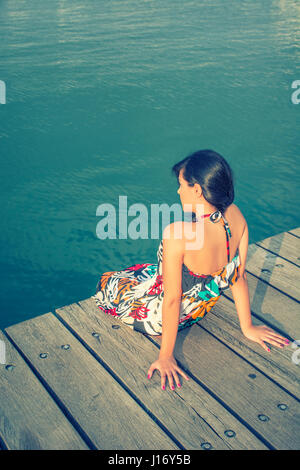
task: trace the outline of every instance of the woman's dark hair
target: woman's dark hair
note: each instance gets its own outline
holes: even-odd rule
[[[234,200],[234,191],[233,172],[226,160],[219,154],[212,150],[200,150],[191,154],[173,166],[172,171],[178,179],[180,170],[183,168],[183,178],[187,181],[189,186],[194,186],[195,183],[200,184],[205,199],[223,213],[226,209]]]

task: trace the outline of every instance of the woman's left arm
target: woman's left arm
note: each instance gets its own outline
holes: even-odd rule
[[[151,365],[148,372],[148,378],[151,378],[152,374],[155,369],[159,369],[161,376],[161,384],[164,389],[166,376],[168,376],[169,383],[171,388],[173,387],[173,375],[178,386],[180,386],[177,372],[181,373],[187,380],[189,380],[186,374],[178,367],[173,354],[177,336],[182,296],[182,267],[184,250],[183,239],[178,237],[181,222],[176,222],[166,227],[163,234],[163,249],[162,272],[164,294],[162,308],[162,338],[160,351],[158,360]]]
[[[165,359],[173,356],[173,352],[175,345],[178,331],[179,319],[181,300],[175,299],[170,299],[164,298],[162,308],[162,338],[160,350],[159,355],[159,359]]]

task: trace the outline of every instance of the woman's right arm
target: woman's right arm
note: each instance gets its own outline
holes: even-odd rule
[[[230,286],[239,319],[240,325],[242,332],[251,326],[252,326],[251,311],[250,305],[248,283],[246,273],[246,263],[248,248],[248,242],[249,238],[248,227],[247,223],[245,220],[244,230],[240,241],[239,248],[239,256],[241,264],[238,269],[238,278],[236,282],[231,286]]]
[[[281,348],[289,344],[289,340],[286,338],[278,334],[273,330],[264,325],[256,326],[252,324],[251,312],[248,283],[246,273],[246,263],[248,248],[249,235],[247,222],[245,221],[244,229],[239,246],[239,255],[241,263],[238,270],[238,280],[231,286],[230,286],[240,323],[240,326],[244,336],[253,341],[258,343],[266,350],[270,352],[269,347],[264,343],[267,342]]]

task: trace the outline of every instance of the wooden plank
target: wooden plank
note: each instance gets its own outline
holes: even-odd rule
[[[0,364],[0,437],[9,450],[81,450],[88,449],[88,447],[40,382],[23,359],[4,334],[0,330],[0,339],[5,342],[6,358],[6,364]]]
[[[291,298],[249,273],[247,273],[248,286],[249,290],[250,307],[251,307],[252,314],[272,328],[279,330],[277,331],[291,340],[300,339],[299,304]],[[230,289],[227,289],[223,295],[233,301],[233,297]],[[237,316],[235,304],[233,310]]]
[[[168,388],[163,392],[160,386],[161,378],[157,370],[149,381],[145,375],[151,364],[158,356],[158,350],[144,335],[133,331],[117,319],[102,312],[97,306],[94,300],[91,298],[56,310],[57,314],[110,368],[159,420],[186,449],[201,449],[201,444],[209,442],[213,449],[266,449],[265,445],[231,414],[202,387],[192,380],[188,381],[180,376],[180,380],[183,385],[182,389],[176,388],[173,392]],[[228,437],[224,432],[228,430],[235,430],[235,437]],[[113,329],[112,325],[118,325],[119,329]]]
[[[51,312],[7,328],[6,332],[20,348],[26,357],[87,435],[97,449],[179,449],[173,441],[151,418],[111,375],[63,325]],[[47,353],[47,358],[41,358],[40,353]],[[62,345],[69,345],[69,349],[63,349]]]
[[[297,238],[287,232],[283,232],[273,236],[256,243],[257,245],[267,249],[281,257],[289,261],[294,263],[300,267],[300,238]]]
[[[245,337],[241,331],[237,314],[234,310],[234,304],[225,297],[222,297],[200,324],[201,327],[213,334],[232,349],[245,358],[252,364],[287,390],[300,399],[300,388],[299,365],[292,361],[292,357],[295,350],[289,345],[282,349],[270,345],[271,353],[266,353],[259,344],[249,340]],[[260,325],[264,323],[254,317],[252,319],[254,325]]]
[[[251,244],[248,248],[248,253],[246,267],[246,271],[251,273],[264,280],[271,285],[282,291],[284,293],[294,298],[295,300],[300,301],[300,292],[299,288],[300,282],[300,270],[298,267],[274,254],[269,252],[256,244]]]
[[[299,402],[275,384],[267,377],[202,328],[200,319],[199,324],[183,330],[178,333],[174,354],[183,367],[188,370],[221,401],[247,423],[250,428],[254,430],[272,447],[279,450],[300,449],[300,427]],[[152,339],[157,345],[161,345],[161,339],[152,335]],[[284,411],[277,407],[281,404],[288,406]],[[267,417],[267,421],[260,421],[265,416]],[[255,374],[255,379],[251,378],[251,374]]]
[[[290,233],[298,237],[300,237],[300,227],[287,231]]]

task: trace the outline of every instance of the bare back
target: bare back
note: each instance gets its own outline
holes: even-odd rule
[[[194,273],[208,275],[214,273],[228,264],[227,251],[227,242],[226,235],[222,221],[212,223],[208,218],[204,220],[204,236],[202,249],[196,250],[187,250],[186,247],[192,241],[185,237],[185,244],[183,263]],[[223,214],[229,225],[232,236],[229,239],[229,244],[230,262],[237,252],[246,222],[244,217],[239,209],[235,204],[231,204]]]

